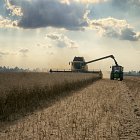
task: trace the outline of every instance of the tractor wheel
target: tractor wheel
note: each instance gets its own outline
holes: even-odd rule
[[[120,81],[124,80],[123,79],[123,75],[120,76]]]
[[[110,80],[114,80],[114,77],[112,73],[111,72],[110,79]]]

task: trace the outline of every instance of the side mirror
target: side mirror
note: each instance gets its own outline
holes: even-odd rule
[[[111,69],[111,66],[110,67]]]

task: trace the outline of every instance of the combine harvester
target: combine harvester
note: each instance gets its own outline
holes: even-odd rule
[[[108,58],[112,58],[114,60],[115,64],[116,65],[112,66],[112,70],[110,76],[110,78],[111,80],[118,79],[121,81],[123,80],[123,67],[119,65],[118,64],[113,55],[109,55],[107,56],[93,60],[86,62],[85,61],[84,57],[74,57],[73,61],[68,64],[70,65],[71,63],[71,70],[66,70],[68,71],[64,70],[63,71],[59,70],[54,70],[50,69],[50,72],[75,72],[90,73],[96,73],[100,75],[102,78],[102,71],[88,71],[88,66],[87,64],[95,62],[101,60]]]

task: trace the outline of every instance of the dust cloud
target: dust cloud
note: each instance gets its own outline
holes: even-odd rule
[[[108,79],[110,78],[110,71],[102,71],[103,75],[103,78]]]

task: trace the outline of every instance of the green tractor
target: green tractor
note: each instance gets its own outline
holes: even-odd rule
[[[115,66],[112,66],[112,70],[110,76],[111,81],[112,80],[116,79],[120,79],[121,82],[123,79],[123,67],[118,65]]]

